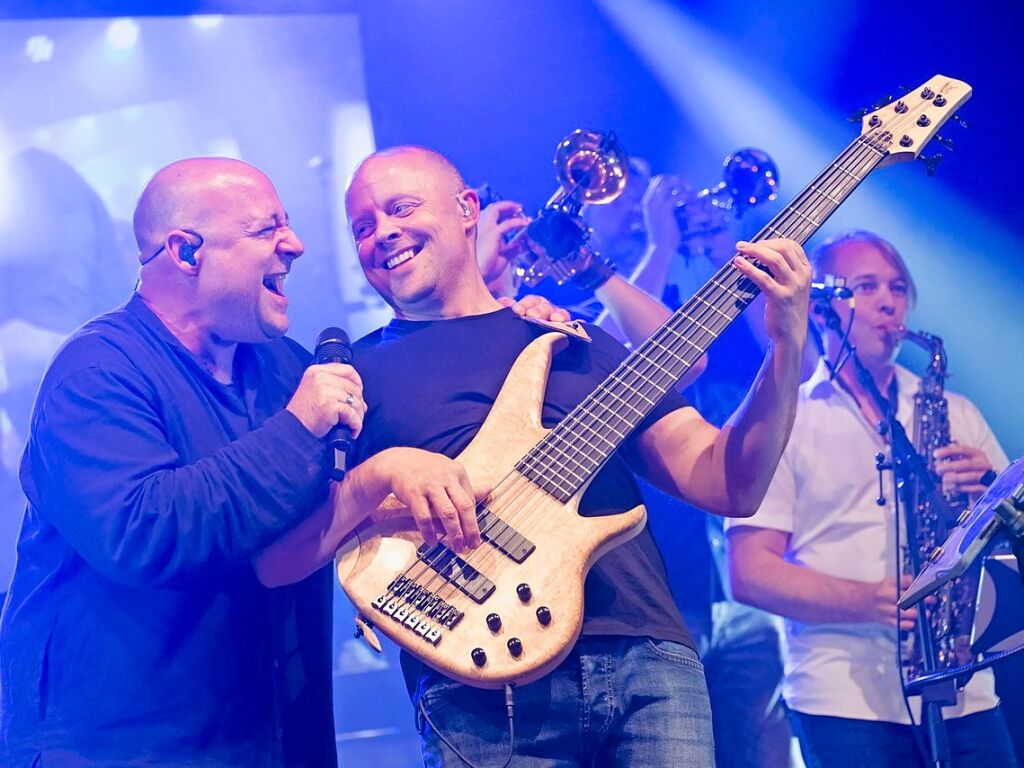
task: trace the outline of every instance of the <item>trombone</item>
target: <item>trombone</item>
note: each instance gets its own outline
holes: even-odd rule
[[[628,157],[614,134],[576,129],[557,145],[553,163],[560,186],[530,224],[512,236],[510,242],[522,240],[523,246],[517,255],[513,270],[521,281],[532,287],[547,276],[560,286],[585,269],[598,255],[588,243],[589,232],[580,215],[583,204],[604,204],[616,199],[625,187],[628,179]]]

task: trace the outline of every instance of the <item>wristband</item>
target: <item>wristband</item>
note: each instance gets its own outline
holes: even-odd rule
[[[578,287],[584,291],[593,292],[602,286],[614,275],[616,270],[613,265],[605,261],[596,254],[587,268],[575,274],[572,279]]]

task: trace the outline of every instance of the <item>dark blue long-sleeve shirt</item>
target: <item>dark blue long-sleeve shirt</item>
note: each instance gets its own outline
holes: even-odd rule
[[[17,566],[0,625],[0,765],[30,765],[36,754],[106,766],[124,761],[157,765],[272,766],[284,763],[281,730],[290,722],[302,722],[333,759],[328,657],[324,573],[284,593],[265,589],[256,580],[249,558],[311,512],[326,496],[324,446],[284,408],[300,379],[309,354],[288,339],[237,347],[233,385],[219,384],[135,295],[125,306],[80,328],[58,352],[40,388],[20,476],[28,504],[19,540]],[[298,606],[313,607],[299,634],[308,647],[292,656],[319,678],[309,690],[276,674],[285,648],[283,616]],[[307,718],[287,709],[297,697],[312,705]]]

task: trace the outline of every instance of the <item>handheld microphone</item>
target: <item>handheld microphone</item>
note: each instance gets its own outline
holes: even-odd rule
[[[832,284],[826,283],[812,282],[810,290],[810,300],[846,300],[853,297],[853,293],[851,289],[845,286],[845,281],[839,282],[843,279],[838,279]]]
[[[317,337],[314,355],[316,364],[339,363],[351,365],[353,357],[346,331],[336,327],[327,327]],[[348,458],[353,448],[352,430],[339,423],[329,431],[326,439],[334,454],[334,467],[331,474],[332,479],[340,481],[344,476],[348,463]]]

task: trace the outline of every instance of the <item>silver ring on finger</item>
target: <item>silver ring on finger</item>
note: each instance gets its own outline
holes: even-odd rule
[[[344,401],[344,404],[351,407],[355,401],[353,395],[350,393],[348,393]]]

